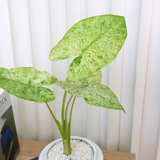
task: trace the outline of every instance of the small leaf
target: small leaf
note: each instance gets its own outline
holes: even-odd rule
[[[127,36],[126,26],[124,17],[115,15],[102,15],[100,16],[96,16],[84,19],[80,21],[70,28],[63,38],[51,51],[49,58],[54,61],[68,58],[72,56],[77,56],[73,61],[70,66],[68,72],[68,81],[74,81],[82,78],[87,77],[93,73],[101,69],[115,59],[123,44]]]
[[[61,81],[57,81],[57,85],[58,85],[62,88],[68,92],[72,95],[76,96],[77,97],[83,97],[87,103],[101,107],[112,109],[121,110],[125,111],[124,110],[124,109],[120,103],[119,104],[118,99],[114,93],[106,86],[100,83],[94,82],[95,81],[85,82],[86,83],[79,81],[74,81],[67,83],[69,82]]]
[[[11,68],[13,69],[0,68],[0,87],[7,91],[9,93],[18,97],[22,99],[38,102],[40,103],[53,101],[55,98],[55,94],[50,89],[42,87],[41,86],[45,85],[49,85],[54,84],[57,79],[58,78],[56,78],[45,71],[41,72],[32,67],[22,67],[18,68]]]

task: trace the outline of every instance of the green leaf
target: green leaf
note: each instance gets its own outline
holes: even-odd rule
[[[57,85],[58,85],[72,95],[76,96],[77,97],[83,97],[87,103],[93,105],[110,109],[123,110],[124,112],[124,109],[120,103],[119,104],[118,99],[114,93],[106,86],[100,83],[92,81],[86,82],[84,84],[84,80],[83,82],[79,81],[65,82],[67,81],[57,81]]]
[[[20,67],[18,68],[7,69],[5,68],[0,68],[0,77],[2,77],[13,80],[13,81],[17,81],[28,85],[38,86],[42,86],[55,84],[55,83],[57,79],[57,78],[51,75],[45,71],[39,71],[36,69],[32,67]]]
[[[33,101],[41,103],[53,101],[55,98],[55,94],[50,89],[42,87],[41,86],[54,84],[56,82],[57,78],[56,78],[45,71],[41,72],[32,67],[21,67],[19,68],[11,68],[13,69],[0,68],[0,87],[7,91],[7,92],[20,98],[23,99],[31,101]]]
[[[81,82],[86,82],[93,81],[101,83],[102,79],[102,74],[101,70],[98,71],[85,78],[80,79]],[[68,77],[66,81],[69,82],[70,82],[68,79]]]
[[[101,69],[115,59],[123,44],[127,36],[126,26],[124,17],[115,15],[100,15],[102,16],[97,16],[84,19],[80,21],[70,28],[63,38],[51,51],[49,58],[54,61],[68,58],[72,56],[77,56],[73,61],[68,71],[68,78],[71,82],[88,76],[93,73]]]
[[[101,70],[98,71],[90,75],[86,78],[82,79],[84,80],[90,82],[88,81],[93,81],[101,83],[102,79],[102,74]],[[81,79],[81,81],[82,81],[82,80]]]

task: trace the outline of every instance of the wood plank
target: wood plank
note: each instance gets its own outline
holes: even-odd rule
[[[29,140],[24,140],[20,139],[19,141],[20,145],[20,152],[16,160],[28,160],[39,156],[40,153],[43,149],[48,143],[46,142],[33,141]],[[135,160],[135,154],[134,154],[119,152],[112,151],[102,150],[104,156],[104,160]],[[129,157],[130,155],[130,159]]]
[[[29,160],[34,158],[36,157],[23,155],[18,155],[17,159],[15,160]]]
[[[24,140],[20,139],[19,141],[20,147],[20,152],[16,160],[25,160],[26,157],[30,159],[36,157],[38,157],[41,152],[43,149],[48,143],[46,142],[33,141],[29,140]]]
[[[135,154],[122,152],[118,152],[105,150],[102,150],[104,156],[104,160],[135,160]]]

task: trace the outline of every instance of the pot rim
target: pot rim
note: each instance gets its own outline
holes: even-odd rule
[[[93,142],[88,139],[83,137],[75,136],[71,136],[71,140],[74,139],[75,140],[79,140],[83,141],[89,145],[90,145],[91,149],[92,147],[93,153],[93,160],[95,160],[95,159],[97,155],[95,147],[93,143],[91,143]],[[63,138],[60,138],[52,142],[51,143],[46,149],[45,156],[46,160],[47,160],[47,155],[50,149],[57,143],[63,140],[61,139]]]
[[[95,160],[103,160],[103,155],[102,151],[98,145],[94,142],[91,140],[90,139],[78,136],[71,136],[71,138],[74,137],[78,138],[77,137],[80,139],[86,139],[88,143],[89,140],[89,143],[93,143],[92,144],[95,148],[96,151],[94,152],[97,153],[93,155],[95,156],[95,155],[97,156],[92,159]],[[39,156],[39,160],[46,160],[45,153],[49,150],[47,149],[51,147],[49,146],[52,146],[55,141],[60,140],[58,139],[50,143],[44,148],[43,149],[40,154]]]

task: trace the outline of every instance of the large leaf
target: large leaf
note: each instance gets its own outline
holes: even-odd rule
[[[85,78],[80,79],[80,81],[85,83],[86,82],[93,81],[101,83],[102,79],[102,74],[101,70],[98,71],[92,74]],[[67,77],[67,82],[70,82],[68,79]]]
[[[9,93],[18,97],[22,99],[33,101],[41,103],[53,101],[55,98],[55,94],[50,89],[42,87],[41,86],[54,84],[57,79],[58,78],[56,78],[45,71],[41,72],[32,67],[22,67],[18,68],[11,68],[13,69],[0,68],[0,87],[7,91]]]
[[[62,88],[68,92],[72,95],[76,96],[77,97],[83,97],[87,103],[93,105],[110,109],[123,110],[124,112],[124,109],[120,103],[119,104],[118,99],[114,93],[106,86],[100,83],[92,81],[87,82],[87,80],[85,83],[80,81],[74,81],[70,82],[62,81],[57,81],[57,84]]]
[[[75,55],[77,56],[72,63],[68,71],[68,78],[71,82],[81,78],[86,77],[95,72],[99,70],[108,64],[115,59],[123,44],[126,38],[127,34],[126,26],[124,17],[120,16],[112,15],[100,15],[102,16],[97,16],[85,19],[80,21],[70,28],[63,38],[51,51],[49,58],[54,61],[64,59]]]
[[[89,81],[93,81],[101,83],[102,79],[102,74],[101,70],[98,71],[92,74],[85,78],[81,79],[81,83],[82,81],[83,80],[89,82]]]

